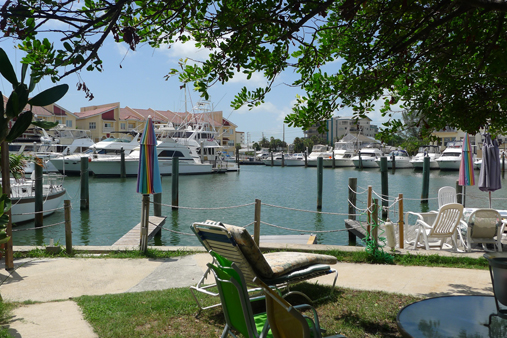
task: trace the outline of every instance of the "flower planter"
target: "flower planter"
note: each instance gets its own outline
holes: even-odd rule
[[[489,261],[490,272],[493,288],[496,304],[499,316],[507,319],[507,253],[488,253],[483,255]]]

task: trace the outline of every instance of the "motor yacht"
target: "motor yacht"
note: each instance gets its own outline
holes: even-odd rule
[[[436,161],[441,155],[439,146],[431,145],[427,145],[419,147],[418,152],[410,161],[414,169],[423,169],[424,158],[429,156],[430,162],[430,169],[439,169],[438,163]]]
[[[315,167],[317,164],[318,158],[323,158],[323,167],[324,165],[325,167],[324,162],[330,162],[328,161],[333,159],[334,154],[332,149],[330,146],[326,145],[316,144],[318,145],[313,145],[311,153],[308,155],[307,160],[307,165]]]
[[[383,154],[382,147],[380,143],[370,143],[361,149],[356,156],[352,157],[352,161],[355,167],[358,168],[362,167],[363,168],[377,168],[379,167],[375,160],[379,159]]]
[[[12,204],[11,213],[12,219],[12,223],[19,223],[29,221],[35,219],[35,180],[27,178],[17,179],[11,178],[10,183],[10,196]],[[42,196],[43,194],[43,210],[47,210],[42,214],[45,216],[52,214],[61,204],[65,196],[66,190],[63,186],[63,176],[59,174],[44,174],[42,187],[43,187]]]
[[[118,157],[121,153],[121,149],[123,148],[125,156],[129,155],[133,149],[139,146],[140,133],[136,131],[130,131],[126,132],[113,132],[119,136],[107,138],[92,145],[84,153],[66,154],[65,153],[59,156],[50,158],[49,161],[60,173],[67,175],[79,175],[81,170],[81,158],[86,158],[90,161],[93,159],[102,159],[110,157]]]
[[[204,174],[210,174],[213,172],[211,163],[202,163],[199,155],[193,147],[186,146],[169,137],[162,140],[157,140],[157,152],[160,175],[172,175],[172,168],[173,158],[179,157],[179,175]],[[121,156],[114,156],[94,158],[93,156],[89,158],[88,169],[94,176],[101,177],[119,177],[121,174]],[[140,151],[140,147],[137,147],[125,157],[125,173],[127,177],[136,177],[138,172]]]
[[[462,141],[455,141],[451,142],[448,142],[446,148],[442,153],[442,154],[436,161],[441,171],[442,170],[459,170],[461,162],[462,152]],[[473,163],[475,160],[475,154],[473,154],[472,159]]]
[[[393,156],[394,158],[394,164],[396,169],[404,169],[408,168],[412,169],[413,167],[411,163],[410,162],[411,159],[406,150],[398,149],[399,150],[394,150],[390,152],[390,153],[386,155],[387,161],[387,167],[388,169],[392,169],[393,165]],[[379,158],[374,161],[376,161],[378,166],[380,167],[380,158]]]

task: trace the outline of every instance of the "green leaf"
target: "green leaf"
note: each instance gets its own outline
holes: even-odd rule
[[[4,105],[3,102],[0,106],[0,116],[3,117],[5,113]],[[1,91],[0,92],[0,97],[4,98],[3,97],[3,95]]]
[[[8,242],[10,240],[10,236],[7,237],[3,239],[0,239],[0,244],[4,244]]]
[[[29,104],[33,106],[46,106],[56,102],[62,98],[67,92],[69,88],[68,84],[63,84],[48,89],[40,93],[28,101]]]
[[[5,79],[10,82],[13,86],[13,88],[17,86],[19,84],[16,77],[13,67],[5,52],[1,47],[0,49],[0,72]]]
[[[32,121],[33,115],[31,111],[25,111],[25,112],[19,115],[14,125],[7,136],[6,139],[7,142],[11,142],[22,134],[28,128]]]
[[[31,123],[35,126],[41,127],[42,128],[46,130],[48,130],[55,127],[60,123],[58,122],[40,121],[34,121]]]
[[[28,67],[28,64],[24,63],[22,65],[21,79],[21,83],[24,83],[24,81]]]
[[[6,109],[5,114],[6,112],[7,117],[13,118],[17,116],[17,113],[18,115],[20,111],[19,108],[18,95],[14,90],[9,97],[8,101],[6,105]]]

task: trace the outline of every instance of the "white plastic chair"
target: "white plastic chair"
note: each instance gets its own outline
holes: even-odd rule
[[[453,187],[449,186],[445,186],[441,188],[440,188],[438,192],[438,202],[439,210],[443,205],[447,204],[452,203],[457,203],[456,189]]]
[[[457,233],[457,228],[460,223],[464,224],[466,227],[466,223],[462,220],[463,210],[463,205],[456,203],[450,203],[442,206],[439,210],[434,220],[430,226],[421,216],[416,222],[416,233],[415,240],[413,244],[413,248],[416,249],[419,243],[422,234],[422,239],[421,246],[423,243],[427,251],[431,246],[435,246],[441,249],[443,248],[447,238],[451,238],[453,250],[458,250],[456,235]],[[435,244],[430,244],[429,240],[434,237],[439,241]]]
[[[491,251],[483,244],[488,243],[492,243],[496,245],[498,251],[502,252],[502,245],[501,241],[505,224],[503,223],[501,215],[497,210],[491,209],[477,209],[471,213],[467,223],[467,252],[471,252],[471,247],[473,243],[480,243],[485,251]]]

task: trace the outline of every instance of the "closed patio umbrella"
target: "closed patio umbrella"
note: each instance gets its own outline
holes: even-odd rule
[[[491,209],[491,192],[497,190],[501,188],[501,176],[499,149],[498,143],[496,139],[492,141],[490,133],[484,134],[484,139],[482,151],[482,161],[479,178],[479,188],[481,191],[485,191],[489,192],[489,206]]]
[[[471,186],[475,185],[475,180],[473,168],[473,152],[471,147],[468,133],[466,133],[463,140],[461,161],[459,171],[459,177],[458,184],[463,186],[463,204],[465,207],[466,190],[466,186]]]
[[[154,127],[151,117],[149,115],[140,143],[140,148],[139,163],[137,179],[137,192],[143,194],[141,228],[141,238],[140,245],[141,251],[145,252],[147,248],[147,239],[149,216],[149,195],[162,192],[161,180],[160,177],[156,146],[157,144]]]

